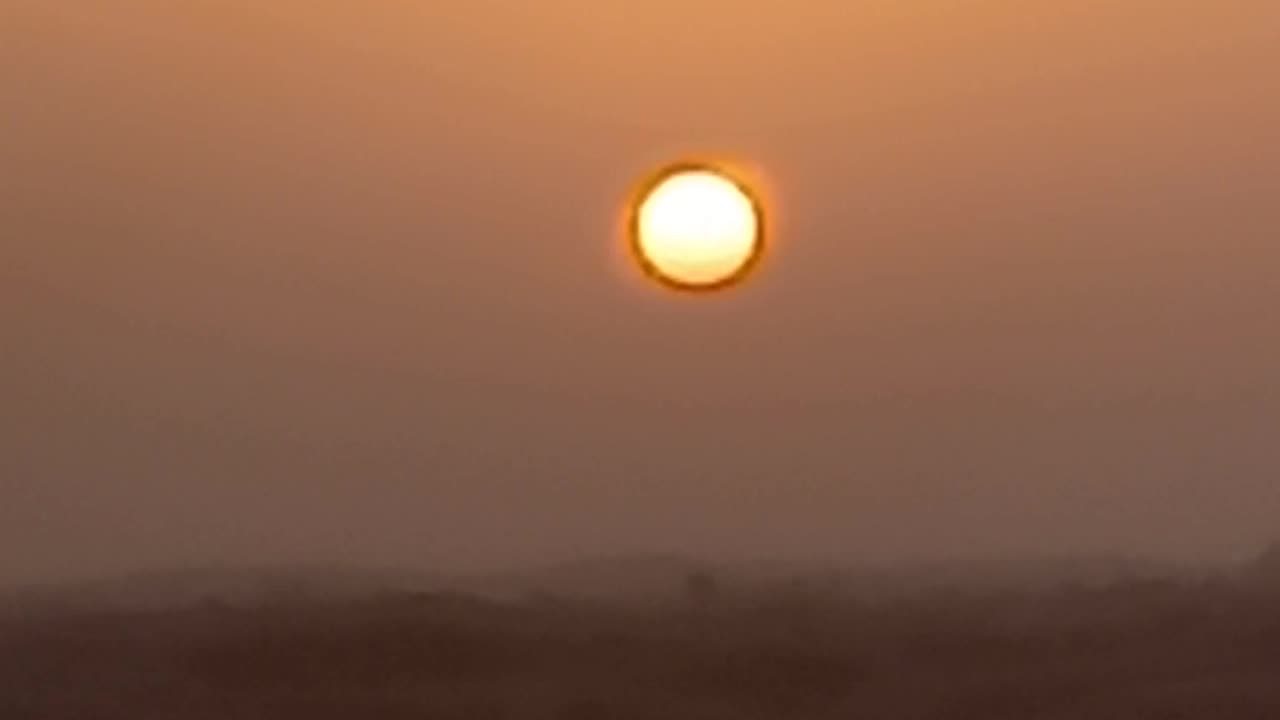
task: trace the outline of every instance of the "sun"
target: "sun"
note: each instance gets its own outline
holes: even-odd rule
[[[631,206],[628,232],[632,253],[641,267],[648,275],[669,287],[692,291],[721,289],[735,284],[747,276],[756,263],[764,247],[763,216],[760,203],[747,185],[724,169],[708,164],[683,163],[666,168],[642,186]]]

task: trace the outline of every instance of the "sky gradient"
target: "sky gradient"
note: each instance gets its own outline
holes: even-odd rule
[[[672,550],[718,557],[820,558],[841,563],[997,553],[1119,552],[1214,561],[1247,555],[1280,533],[1280,5],[1272,0],[898,0],[779,2],[424,1],[0,0],[0,581],[188,565],[298,562],[479,569],[617,551]],[[729,157],[758,169],[771,216],[772,251],[747,285],[711,298],[665,293],[627,266],[618,222],[632,185],[661,164],[691,154]]]

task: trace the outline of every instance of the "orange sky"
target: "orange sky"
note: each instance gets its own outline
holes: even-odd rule
[[[0,0],[0,579],[182,564],[270,560],[477,567],[615,550],[671,549],[710,554],[890,559],[947,553],[1096,550],[1221,558],[1248,552],[1273,536],[1280,513],[1280,332],[1280,202],[1280,6],[1270,0],[738,2],[431,1]],[[776,253],[741,292],[695,300],[656,292],[622,264],[615,221],[634,180],[681,152],[721,152],[762,169],[777,222]]]

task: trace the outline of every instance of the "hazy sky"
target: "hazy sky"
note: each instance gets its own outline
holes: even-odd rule
[[[298,562],[478,568],[613,551],[677,550],[716,556],[814,557],[853,562],[955,554],[1113,551],[1209,559],[1239,556],[1280,535],[1280,5],[1274,0],[653,0],[631,3],[596,0],[0,0],[0,580],[189,565]],[[776,245],[750,284],[716,297],[673,296],[642,281],[620,254],[619,213],[633,182],[658,164],[688,153],[722,153],[754,164],[767,179]]]

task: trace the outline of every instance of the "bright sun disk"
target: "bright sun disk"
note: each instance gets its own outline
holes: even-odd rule
[[[632,250],[643,268],[652,276],[667,285],[689,290],[719,289],[742,279],[757,259],[762,248],[762,221],[759,203],[744,185],[718,169],[698,166],[681,166],[663,172],[641,192],[633,209],[630,229]]]

